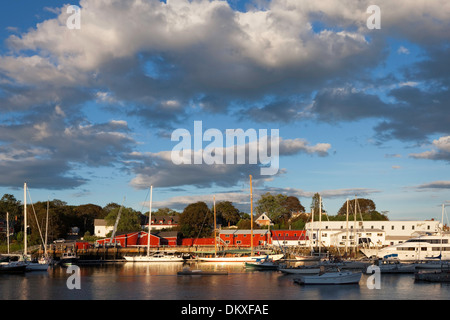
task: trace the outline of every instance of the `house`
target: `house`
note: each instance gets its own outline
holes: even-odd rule
[[[151,226],[152,230],[170,229],[174,227],[178,226],[179,220],[179,216],[153,216],[152,214],[151,221]],[[142,227],[143,231],[148,229],[148,218],[144,215],[141,222]]]
[[[104,219],[94,219],[94,235],[98,237],[106,237],[106,236],[108,233],[113,231],[113,226],[107,226],[106,220]]]
[[[272,221],[270,219],[267,215],[266,213],[262,213],[261,215],[256,218],[255,223],[259,226],[266,226],[273,225]]]

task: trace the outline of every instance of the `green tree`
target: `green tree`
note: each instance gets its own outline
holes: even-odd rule
[[[97,205],[91,204],[83,204],[85,205],[80,205],[73,208],[74,220],[74,226],[80,227],[80,234],[84,234],[87,230],[94,234],[94,219],[103,219],[107,214],[105,210],[101,207]]]
[[[21,212],[21,202],[14,197],[13,195],[9,194],[4,194],[2,198],[0,200],[0,214],[3,216],[1,217],[6,216],[6,212],[9,212],[9,217],[14,217],[20,214]]]
[[[359,198],[361,199],[357,199],[349,200],[349,213],[351,214],[355,212],[355,208],[356,206],[356,210],[357,214],[362,213],[368,213],[372,212],[376,210],[376,206],[372,199]],[[346,215],[347,211],[347,201],[345,201],[343,205],[341,207],[338,212],[338,215]],[[355,200],[357,205],[355,206]]]
[[[128,232],[137,231],[141,230],[141,213],[130,208],[123,207],[121,213],[119,221],[116,232]],[[122,209],[116,208],[111,210],[105,218],[106,222],[108,226],[114,226],[119,212]]]
[[[257,202],[255,209],[256,213],[259,215],[266,213],[269,218],[274,222],[278,222],[278,220],[283,219],[290,214],[289,210],[283,205],[287,200],[287,196],[280,194],[276,195],[272,195],[272,194],[268,192],[263,195],[260,198]]]
[[[236,225],[238,228],[239,229],[247,230],[251,229],[251,220],[249,219],[240,219]],[[255,221],[253,221],[253,229],[259,229],[261,228],[257,225]]]
[[[315,215],[319,213],[321,209],[322,214],[323,213],[327,212],[326,211],[324,208],[323,203],[323,201],[319,193],[315,193],[312,199],[312,202],[310,207],[312,211],[313,209]]]
[[[304,207],[300,202],[298,198],[294,196],[288,196],[282,204],[289,212],[305,212],[305,208]]]
[[[229,201],[223,201],[216,203],[216,213],[217,223],[219,223],[226,226],[227,225],[236,225],[239,221],[241,218],[240,211]]]
[[[212,231],[213,219],[213,214],[205,202],[195,202],[197,203],[190,204],[185,208],[179,218],[180,230],[184,237],[189,238],[196,238],[207,237],[211,236]]]
[[[158,216],[176,216],[180,215],[180,213],[176,211],[166,207],[162,208],[160,208],[157,210],[152,212],[152,217],[153,215]],[[148,211],[144,214],[148,217]]]

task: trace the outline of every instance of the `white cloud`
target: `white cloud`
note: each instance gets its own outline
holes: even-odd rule
[[[411,52],[408,49],[403,46],[400,46],[397,51],[398,54],[405,54],[407,55]]]
[[[450,161],[450,136],[445,136],[433,141],[432,144],[432,150],[425,151],[421,153],[411,153],[409,156],[413,158],[420,159],[441,160],[445,160]]]

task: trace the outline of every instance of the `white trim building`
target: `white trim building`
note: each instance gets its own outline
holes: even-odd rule
[[[114,227],[112,226],[108,226],[105,219],[94,219],[94,235],[98,237],[106,237],[106,236],[108,233],[113,231]]]
[[[358,244],[365,241],[372,246],[383,246],[394,245],[405,241],[422,233],[434,233],[439,231],[439,221],[432,220],[418,221],[356,221],[356,226],[354,221],[348,221],[348,234],[347,231],[347,221],[322,221],[308,222],[305,227],[308,235],[310,234],[314,245],[318,245],[319,235],[320,228],[321,244],[324,246],[336,246],[345,247],[347,241],[347,246],[354,246],[356,240]]]

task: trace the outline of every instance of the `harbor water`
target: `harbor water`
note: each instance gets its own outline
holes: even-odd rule
[[[206,300],[290,300],[446,300],[450,299],[450,285],[445,283],[436,283],[416,282],[413,274],[380,274],[380,289],[370,289],[367,285],[368,275],[363,275],[358,285],[299,285],[293,282],[295,275],[288,275],[275,271],[258,271],[245,269],[242,263],[190,263],[189,268],[216,271],[228,271],[228,275],[181,276],[176,274],[187,265],[180,263],[136,263],[129,262],[101,265],[79,266],[79,288],[70,288],[74,274],[69,268],[53,267],[46,272],[31,272],[15,275],[0,274],[0,299],[5,300],[178,300],[183,301]]]

